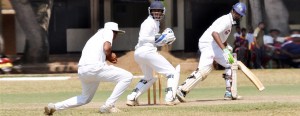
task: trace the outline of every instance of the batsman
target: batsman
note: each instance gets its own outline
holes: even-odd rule
[[[237,24],[242,17],[245,16],[246,10],[246,4],[239,2],[233,5],[232,9],[229,14],[224,15],[215,20],[211,26],[206,30],[199,40],[198,47],[201,53],[199,63],[197,69],[191,73],[189,77],[179,86],[176,94],[180,102],[184,102],[186,101],[185,97],[199,82],[205,80],[208,75],[213,69],[213,62],[215,61],[219,64],[223,66],[225,70],[224,74],[222,75],[225,80],[226,88],[224,99],[228,100],[232,99],[231,86],[232,77],[231,64],[235,61],[230,50],[233,49],[227,43],[227,39],[230,34],[233,25]]]

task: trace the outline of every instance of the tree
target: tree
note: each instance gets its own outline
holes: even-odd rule
[[[253,24],[251,24],[253,28],[256,28],[259,22],[263,21],[263,16],[262,12],[263,13],[261,1],[259,0],[249,0],[251,11],[252,20],[251,18],[252,23]]]
[[[0,0],[0,54],[4,53],[4,41],[2,35],[2,11],[1,13],[2,9],[2,0]]]
[[[282,0],[262,0],[264,1],[256,0],[249,0],[251,10],[252,22],[252,27],[257,27],[258,23],[262,21],[265,22],[266,26],[266,29],[276,29],[280,30],[283,35],[288,35],[289,31],[288,22],[289,18],[289,14],[287,9]]]
[[[50,17],[51,10],[53,2],[53,0],[11,0],[11,3],[16,13],[16,18],[24,32],[26,37],[24,53],[23,59],[24,63],[43,63],[48,62],[49,58],[49,53],[48,32],[48,28]]]
[[[268,21],[267,25],[268,29],[277,29],[281,31],[281,34],[286,35],[290,34],[289,33],[288,21],[289,19],[289,14],[287,9],[283,3],[283,1],[281,0],[265,0],[264,2],[265,6],[266,14]]]

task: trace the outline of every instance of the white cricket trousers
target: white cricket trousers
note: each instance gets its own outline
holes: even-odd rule
[[[89,103],[92,99],[101,81],[102,82],[113,82],[117,83],[111,95],[107,100],[105,104],[106,105],[114,105],[117,100],[119,97],[126,89],[130,84],[132,80],[133,76],[131,73],[123,69],[116,67],[112,65],[107,65],[105,64],[100,70],[96,68],[99,68],[99,66],[92,65],[84,66],[79,67],[78,71],[80,82],[81,80],[82,88],[82,94],[68,99],[64,101],[56,103],[55,106],[56,110],[61,110],[80,106]]]
[[[141,69],[144,75],[144,77],[143,79],[147,80],[147,81],[152,79],[153,77],[153,69],[157,72],[166,76],[176,73],[176,71],[174,67],[161,55],[157,52],[157,48],[155,47],[144,46],[135,50],[134,55],[135,61],[137,62]]]
[[[225,59],[223,55],[223,51],[222,50],[217,44],[211,43],[199,43],[198,47],[199,47],[201,54],[198,67],[200,69],[204,68],[202,67],[212,66],[214,60],[219,64],[226,68],[230,67],[230,65]],[[230,69],[226,69],[224,74],[231,75],[231,71]]]

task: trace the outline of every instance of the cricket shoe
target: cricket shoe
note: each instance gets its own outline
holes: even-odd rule
[[[104,105],[100,107],[100,113],[112,113],[123,112],[121,110],[112,105]]]
[[[185,96],[186,96],[185,92],[184,92],[179,89],[176,91],[176,95],[179,101],[182,102],[186,102]]]
[[[129,106],[139,106],[139,104],[138,100],[127,100],[126,105]]]
[[[177,100],[179,99],[176,99],[172,101],[167,101],[166,100],[165,105],[169,106],[173,106],[179,104],[181,102]]]
[[[243,97],[238,95],[236,98],[232,97],[232,100],[239,100],[243,99]]]
[[[55,106],[53,103],[49,103],[48,106],[44,107],[44,114],[48,116],[52,116],[55,111],[56,111]]]
[[[224,100],[237,100],[242,99],[242,96],[237,96],[236,98],[232,97],[232,93],[228,91],[226,91],[224,96]]]

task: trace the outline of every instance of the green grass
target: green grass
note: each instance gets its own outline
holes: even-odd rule
[[[206,80],[202,82],[198,85],[188,94],[187,98],[189,102],[180,104],[175,106],[153,105],[146,105],[147,101],[147,97],[146,94],[142,95],[140,99],[142,106],[134,107],[129,107],[125,105],[126,97],[131,91],[139,80],[135,79],[130,86],[118,101],[116,105],[125,112],[113,114],[102,114],[98,113],[98,109],[105,101],[109,96],[115,84],[111,83],[101,83],[95,96],[91,103],[83,106],[58,112],[55,112],[55,115],[62,116],[96,116],[101,115],[134,116],[138,116],[142,115],[147,116],[157,116],[176,115],[193,116],[197,115],[218,116],[225,116],[232,115],[236,116],[245,115],[260,115],[277,116],[288,115],[292,116],[300,114],[300,70],[296,69],[284,70],[252,70],[260,79],[266,88],[264,91],[260,92],[255,87],[240,71],[238,74],[238,87],[239,95],[243,96],[244,100],[226,101],[222,100],[225,88],[224,81],[221,77],[222,71],[213,71]],[[74,77],[70,80],[62,81],[0,81],[0,116],[38,116],[43,115],[43,107],[50,102],[58,102],[77,95],[81,94],[81,88],[80,81]],[[182,74],[181,82],[183,81],[188,74]],[[163,78],[163,88],[164,90],[166,80]],[[48,76],[46,75],[38,75],[41,76]],[[76,74],[70,74],[73,76]],[[9,77],[15,77],[10,75]]]

